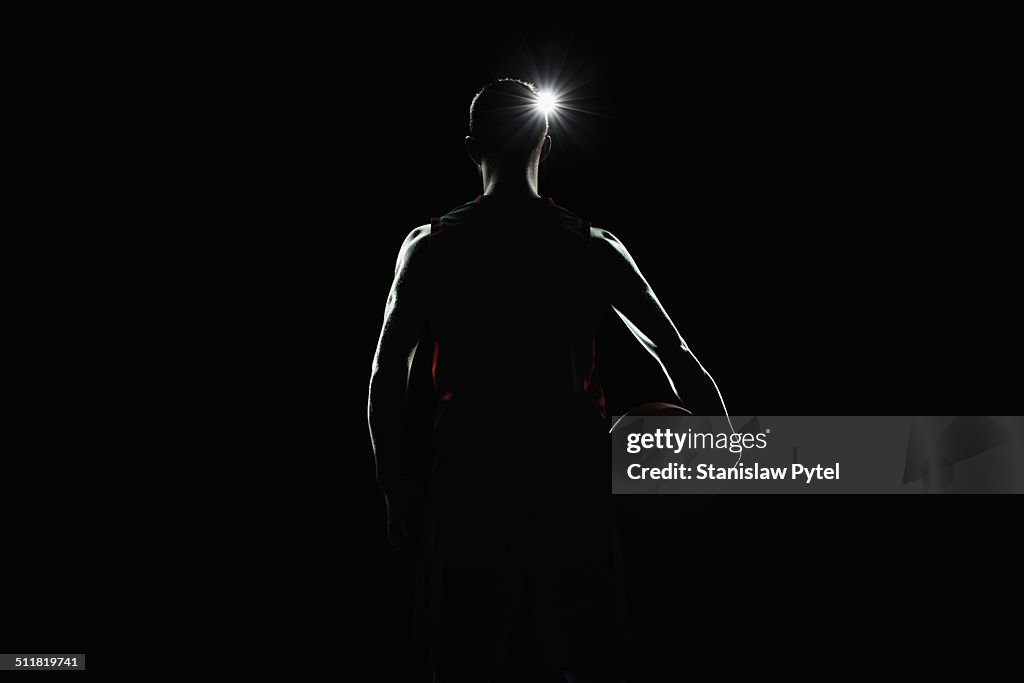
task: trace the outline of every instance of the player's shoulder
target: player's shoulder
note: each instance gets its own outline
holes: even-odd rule
[[[412,229],[404,240],[404,244],[408,245],[413,244],[417,244],[423,241],[429,237],[431,230],[431,224],[424,224]]]
[[[475,200],[457,206],[433,221],[439,227],[443,226],[448,227],[452,227],[465,221],[479,209],[479,202]]]
[[[474,223],[473,217],[478,213],[479,207],[479,203],[475,201],[465,203],[456,207],[439,217],[432,219],[428,234],[445,235],[455,232],[461,232],[462,229]]]
[[[621,241],[608,229],[595,227],[590,227],[590,240],[597,246],[598,250],[606,253],[620,255],[625,252],[625,248]]]
[[[426,250],[431,230],[431,224],[426,224],[417,227],[411,230],[404,240],[399,252],[396,269],[402,269],[403,265],[407,267],[413,262],[421,260]]]
[[[589,241],[590,237],[590,221],[585,219],[568,209],[556,203],[549,197],[546,201],[546,207],[549,212],[548,217],[548,221],[552,220],[564,230],[575,237],[584,241]]]
[[[590,226],[590,239],[598,243],[609,244],[621,244],[619,241],[611,231],[603,228]]]
[[[621,241],[608,229],[591,227],[591,242],[599,260],[609,266],[617,268],[623,265],[633,264],[631,256]]]

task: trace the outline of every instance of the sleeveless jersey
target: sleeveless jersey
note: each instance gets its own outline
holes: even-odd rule
[[[428,320],[435,343],[431,365],[441,414],[450,407],[481,402],[515,411],[586,411],[594,416],[605,417],[604,397],[595,364],[597,326],[609,305],[593,260],[589,223],[548,199],[516,200],[481,197],[433,220],[430,241],[431,291]]]

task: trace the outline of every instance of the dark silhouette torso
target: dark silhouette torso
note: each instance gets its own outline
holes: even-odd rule
[[[426,581],[434,655],[444,661],[467,661],[495,651],[496,641],[514,658],[516,632],[557,669],[574,669],[573,663],[606,661],[615,630],[612,535],[608,514],[608,445],[603,395],[595,366],[595,333],[609,304],[594,257],[589,224],[546,199],[507,201],[483,197],[433,221],[429,252],[431,288],[428,321],[435,341],[433,365],[439,408],[435,438],[438,454],[432,479]]]
[[[435,341],[433,365],[435,386],[440,400],[453,406],[499,401],[515,411],[587,411],[604,416],[603,395],[594,364],[596,329],[608,305],[595,270],[591,248],[589,223],[545,199],[511,201],[484,196],[434,221],[430,240],[431,288],[429,322]]]

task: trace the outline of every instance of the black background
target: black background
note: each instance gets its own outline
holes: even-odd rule
[[[145,404],[145,417],[91,420],[56,457],[8,458],[7,483],[61,471],[69,475],[46,491],[8,486],[1,501],[6,528],[29,540],[62,529],[91,542],[82,560],[58,546],[5,554],[4,651],[82,650],[81,642],[122,643],[150,636],[143,623],[187,646],[194,631],[259,631],[257,637],[342,646],[345,664],[365,657],[386,674],[423,670],[408,641],[411,558],[388,550],[365,422],[366,382],[397,250],[408,231],[480,193],[478,177],[463,150],[469,100],[481,84],[506,74],[571,88],[589,113],[553,129],[554,151],[541,170],[541,192],[621,238],[695,352],[717,380],[733,414],[1019,414],[1018,261],[1004,204],[1011,194],[1005,41],[989,37],[989,25],[959,17],[716,16],[607,18],[603,26],[573,27],[536,21],[520,31],[474,13],[454,23],[267,15],[140,19],[132,31],[83,33],[74,17],[40,22],[17,72],[34,94],[22,102],[41,129],[29,141],[48,144],[35,163],[57,167],[61,190],[39,200],[69,211],[67,235],[46,245],[86,271],[38,310],[77,322],[45,345],[54,378],[74,381],[73,406],[95,405],[111,379],[90,374],[128,362],[131,402]],[[630,501],[624,534],[627,587],[635,607],[637,661],[694,667],[686,652],[754,645],[778,636],[827,651],[834,627],[867,619],[876,652],[888,641],[905,657],[910,632],[944,646],[947,635],[916,624],[967,609],[966,624],[1011,581],[1009,510],[979,515],[977,503],[869,497],[737,497],[698,504],[680,500]],[[613,317],[599,339],[599,364],[612,413],[672,396],[656,365]],[[124,432],[127,424],[145,434],[103,486],[92,487],[100,435]],[[422,436],[431,401],[423,362],[415,372],[409,434]],[[134,607],[123,637],[95,624],[127,597]],[[161,409],[135,397],[153,394],[170,403]],[[98,309],[130,327],[118,335]],[[798,626],[780,635],[781,615]]]

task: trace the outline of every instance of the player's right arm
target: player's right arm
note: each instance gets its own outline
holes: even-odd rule
[[[387,505],[389,537],[397,547],[408,533],[406,518],[412,483],[401,474],[399,464],[399,439],[402,427],[409,376],[420,335],[426,320],[427,254],[430,225],[414,229],[406,239],[399,253],[393,282],[387,300],[382,328],[372,366],[368,397],[368,422],[377,468],[377,477]]]

